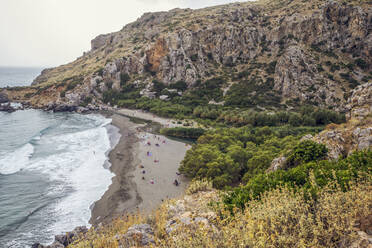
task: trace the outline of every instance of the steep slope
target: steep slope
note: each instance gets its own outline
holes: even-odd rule
[[[92,49],[72,63],[44,71],[34,82],[35,93],[25,96],[31,99],[32,104],[42,107],[51,102],[61,102],[79,106],[87,96],[92,96],[100,102],[104,92],[110,89],[123,90],[123,85],[130,84],[142,90],[141,95],[151,97],[155,95],[153,84],[154,79],[167,85],[171,85],[179,81],[185,81],[189,89],[212,78],[223,78],[222,83],[214,86],[224,91],[224,96],[212,100],[229,106],[246,107],[257,106],[283,108],[295,106],[300,102],[343,110],[352,89],[363,82],[371,81],[372,43],[372,10],[370,1],[317,0],[313,1],[289,0],[269,0],[265,1],[236,3],[196,10],[186,9],[175,9],[168,12],[147,13],[118,32],[99,36],[92,41]],[[40,100],[37,96],[49,90],[48,101]],[[233,99],[246,97],[245,104]],[[73,96],[66,93],[76,92]],[[63,94],[54,94],[55,90]]]

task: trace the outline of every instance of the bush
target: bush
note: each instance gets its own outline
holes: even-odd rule
[[[287,159],[287,166],[290,167],[294,167],[300,165],[298,164],[306,163],[323,159],[325,158],[328,152],[328,150],[324,144],[319,144],[315,142],[310,140],[306,140],[297,145],[290,154]]]
[[[180,172],[191,178],[207,179],[212,182],[214,187],[221,188],[242,181],[247,181],[254,176],[263,172],[270,166],[272,160],[282,153],[286,153],[295,147],[298,141],[303,133],[308,133],[309,129],[288,127],[284,128],[282,127],[278,130],[274,128],[265,127],[259,128],[250,128],[245,127],[241,128],[220,129],[215,131],[211,131],[199,137],[197,144],[192,147],[192,149],[188,150],[184,159],[181,163]],[[287,135],[291,134],[290,129],[297,137]],[[278,137],[284,133],[287,137]]]
[[[264,193],[284,185],[304,193],[306,199],[315,199],[320,189],[325,187],[331,183],[336,182],[344,192],[349,188],[350,182],[358,179],[371,177],[372,151],[365,151],[363,152],[356,152],[345,159],[335,162],[331,162],[327,160],[323,160],[319,162],[312,162],[300,165],[294,168],[287,170],[280,170],[267,174],[265,173],[259,174],[252,178],[245,186],[236,188],[232,192],[225,196],[223,201],[226,207],[231,210],[235,208],[244,209],[249,201],[261,198]],[[314,159],[310,157],[306,159],[306,154],[302,160],[307,160]]]
[[[273,74],[275,73],[275,69],[277,62],[278,61],[273,61],[268,64],[268,65],[265,69],[268,74]]]
[[[353,62],[359,67],[362,69],[367,69],[368,67],[368,66],[367,62],[360,58],[357,59]]]
[[[130,79],[130,78],[129,74],[125,73],[121,73],[120,76],[120,84],[122,88]]]
[[[163,82],[161,82],[157,80],[154,80],[152,81],[153,85],[153,90],[158,94],[160,94],[162,90],[166,88],[166,87]]]
[[[198,54],[194,54],[190,56],[190,59],[194,62],[196,62],[198,59]]]
[[[302,120],[300,116],[301,115],[295,114],[291,114],[289,118],[289,119],[288,123],[292,126],[297,127],[301,125],[302,124]]]
[[[186,190],[186,194],[190,195],[193,194],[197,193],[201,191],[205,191],[212,190],[212,183],[209,181],[205,179],[201,180],[192,180],[192,182],[191,182]]]
[[[66,91],[68,91],[72,90],[77,87],[80,83],[76,81],[69,83],[66,88]]]
[[[187,85],[185,81],[178,81],[175,83],[170,85],[169,88],[174,89],[176,89],[180,91],[185,91],[187,89]]]

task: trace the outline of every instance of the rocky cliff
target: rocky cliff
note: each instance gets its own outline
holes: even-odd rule
[[[78,105],[89,95],[94,97],[98,103],[102,98],[102,92],[110,88],[120,90],[123,75],[130,75],[130,83],[144,89],[142,95],[153,96],[151,82],[155,79],[168,85],[184,80],[191,89],[197,82],[216,77],[224,77],[223,87],[228,96],[230,85],[255,85],[242,93],[254,97],[260,97],[259,88],[263,88],[281,104],[296,103],[308,103],[346,111],[346,105],[352,89],[363,83],[371,81],[372,74],[372,7],[369,1],[318,0],[312,1],[288,0],[261,0],[263,1],[237,3],[196,10],[186,9],[176,9],[166,12],[146,13],[136,21],[127,25],[118,32],[102,35],[92,40],[92,49],[74,62],[55,68],[45,70],[34,80],[34,94],[27,94],[33,104],[41,106],[55,102]],[[57,94],[48,94],[48,101],[31,99],[31,96],[41,95],[48,90]],[[72,83],[75,87],[67,87]]]
[[[351,96],[348,100],[346,107],[348,111],[347,115],[348,119],[346,123],[340,124],[330,124],[325,128],[326,129],[315,136],[309,135],[304,136],[301,140],[312,140],[318,143],[325,144],[328,150],[328,160],[337,160],[346,157],[356,151],[372,149],[372,83],[366,83],[359,86],[353,90]],[[270,167],[267,171],[269,172],[281,169],[285,169],[287,158],[282,156],[273,160]]]

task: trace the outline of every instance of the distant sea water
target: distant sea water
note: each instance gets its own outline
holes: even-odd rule
[[[8,87],[21,86],[26,86],[30,85],[35,78],[39,75],[42,70],[42,68],[34,67],[0,67],[0,87],[5,87],[10,86]]]
[[[0,248],[28,248],[35,242],[48,243],[53,241],[55,235],[70,231],[77,226],[87,225],[90,218],[92,204],[100,198],[109,187],[113,174],[107,169],[109,165],[107,156],[109,151],[115,146],[119,139],[118,129],[110,125],[111,120],[99,115],[82,115],[74,113],[54,113],[37,110],[24,110],[11,113],[0,112]],[[31,76],[40,72],[22,68],[8,70],[1,67],[0,72],[0,87],[28,85],[33,80]]]

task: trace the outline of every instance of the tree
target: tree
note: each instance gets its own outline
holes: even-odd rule
[[[287,166],[289,167],[293,167],[297,166],[302,163],[308,163],[308,162],[320,160],[325,158],[328,152],[328,150],[324,144],[319,144],[313,141],[309,140],[305,140],[295,147],[288,157],[287,162]]]
[[[296,127],[301,125],[302,124],[302,120],[299,114],[296,114],[294,113],[290,115],[289,120],[289,124],[292,126]]]

